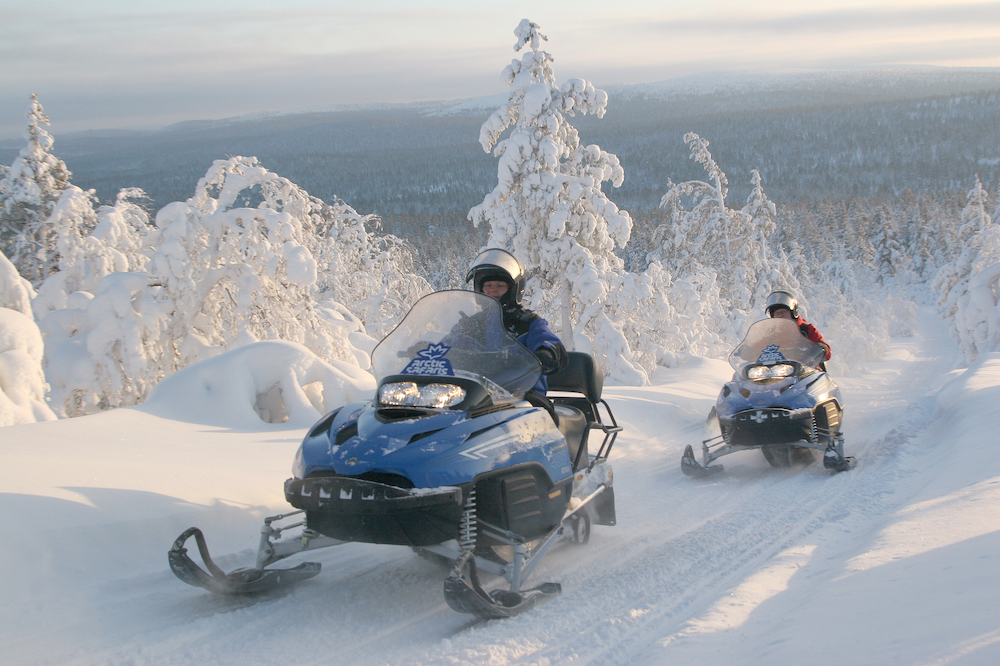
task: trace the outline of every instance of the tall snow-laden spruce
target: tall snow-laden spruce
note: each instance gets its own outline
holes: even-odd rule
[[[941,267],[934,279],[933,287],[939,296],[939,304],[945,317],[954,316],[958,306],[958,300],[966,292],[970,278],[987,265],[1000,259],[991,241],[996,234],[989,210],[988,194],[977,175],[974,185],[967,195],[967,202],[961,213],[955,243],[955,258]]]
[[[583,79],[570,79],[560,87],[555,80],[552,55],[539,49],[542,41],[548,41],[536,24],[524,18],[516,28],[514,51],[529,50],[503,70],[502,78],[510,87],[508,101],[481,126],[480,142],[485,152],[491,150],[498,159],[498,185],[468,215],[473,224],[490,224],[489,245],[509,249],[525,265],[529,275],[528,305],[547,314],[554,314],[554,324],[568,348],[596,352],[611,377],[627,383],[645,383],[645,373],[630,361],[628,345],[621,331],[604,311],[613,281],[623,273],[623,263],[613,252],[626,244],[631,232],[632,220],[601,192],[604,181],[620,187],[625,175],[617,157],[594,145],[582,145],[577,131],[566,119],[580,113],[604,117],[608,95]]]
[[[726,204],[729,187],[728,178],[709,151],[709,142],[691,131],[683,137],[690,150],[690,157],[705,168],[707,179],[674,183],[668,180],[668,189],[661,199],[660,207],[668,211],[668,222],[655,230],[652,239],[653,248],[647,258],[652,262],[660,262],[672,275],[691,284],[701,296],[693,302],[700,303],[699,316],[705,319],[704,325],[731,346],[741,338],[750,317],[760,312],[768,293],[775,288],[792,288],[797,281],[789,272],[788,256],[769,251],[769,238],[776,228],[776,208],[763,191],[761,175],[755,170],[751,172],[751,193],[742,209],[729,208]]]
[[[27,142],[9,168],[5,169],[0,180],[0,249],[9,257],[22,276],[36,286],[57,269],[58,257],[50,221],[50,217],[61,195],[70,185],[70,174],[64,162],[51,154],[54,138],[43,128],[51,124],[36,96],[32,94],[28,115],[28,127],[24,136]]]
[[[973,188],[969,191],[959,224],[957,243],[961,250],[956,258],[941,267],[936,275],[933,286],[939,297],[939,303],[943,316],[950,319],[954,327],[953,331],[967,360],[971,362],[980,354],[1000,350],[1000,258],[1000,221],[990,216],[989,196],[977,175]]]

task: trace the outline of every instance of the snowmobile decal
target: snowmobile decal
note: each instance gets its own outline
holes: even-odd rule
[[[455,376],[451,363],[448,359],[443,358],[452,347],[442,344],[431,344],[426,348],[417,352],[418,358],[411,360],[401,373],[415,375],[446,376]]]
[[[787,361],[786,357],[779,351],[779,345],[771,344],[764,349],[756,361],[761,364],[768,365],[775,364],[781,362]]]

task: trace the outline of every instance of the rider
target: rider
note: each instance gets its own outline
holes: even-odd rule
[[[783,290],[776,290],[770,294],[766,302],[766,312],[769,317],[790,319],[796,322],[803,336],[811,341],[820,345],[825,349],[825,360],[831,360],[831,350],[829,345],[823,338],[817,328],[798,315],[798,301],[790,292]]]
[[[521,304],[526,283],[525,270],[513,255],[503,249],[491,248],[481,252],[471,264],[465,282],[473,281],[473,290],[496,299],[502,304],[504,326],[523,345],[534,354],[541,364],[543,373],[538,382],[525,397],[531,403],[534,398],[533,394],[541,398],[539,406],[549,408],[548,400],[544,397],[548,387],[546,375],[553,374],[566,365],[568,357],[565,347],[550,328],[546,320]]]

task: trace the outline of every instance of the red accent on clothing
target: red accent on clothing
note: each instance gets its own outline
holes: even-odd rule
[[[796,321],[804,335],[811,341],[818,344],[822,344],[826,349],[826,353],[825,360],[830,360],[831,356],[831,351],[830,346],[823,338],[821,334],[816,327],[809,323],[801,317],[797,317]]]

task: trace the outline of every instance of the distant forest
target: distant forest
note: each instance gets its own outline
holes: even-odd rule
[[[572,120],[584,143],[593,143],[618,156],[626,173],[623,187],[605,191],[618,206],[631,212],[636,222],[634,238],[642,238],[645,227],[660,223],[657,206],[669,183],[703,177],[700,166],[691,161],[682,135],[692,130],[710,142],[713,155],[730,179],[729,205],[739,206],[748,196],[750,170],[760,170],[766,194],[781,207],[807,208],[825,200],[894,199],[908,192],[934,197],[948,207],[956,206],[977,175],[987,191],[995,191],[1000,180],[1000,74],[993,89],[976,91],[961,77],[954,78],[953,93],[915,98],[897,94],[893,101],[870,101],[878,95],[857,82],[839,82],[842,90],[858,89],[865,94],[776,89],[677,95],[644,94],[641,87],[617,87],[609,91],[608,112],[604,118],[578,117]],[[473,231],[465,216],[495,186],[497,161],[478,144],[479,128],[492,109],[445,113],[441,103],[179,124],[158,132],[56,135],[54,153],[66,162],[78,187],[95,189],[100,201],[109,201],[124,187],[141,187],[148,195],[152,213],[171,201],[185,201],[213,161],[235,155],[256,156],[267,169],[286,177],[327,202],[339,198],[360,212],[381,216],[384,230],[412,241],[425,261],[434,262],[440,253],[468,255],[486,238],[486,230]],[[10,164],[17,152],[16,143],[4,142],[0,162]],[[978,75],[976,85],[990,82],[991,76]]]

